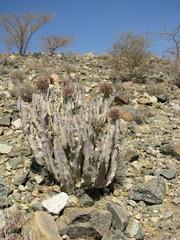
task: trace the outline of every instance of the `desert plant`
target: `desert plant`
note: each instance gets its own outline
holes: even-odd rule
[[[22,83],[24,84],[18,85],[16,86],[11,89],[10,92],[11,96],[17,99],[20,97],[26,102],[31,102],[32,100],[32,96],[35,91],[36,90],[34,86],[26,82]]]
[[[19,70],[17,69],[13,71],[10,76],[11,79],[14,84],[15,85],[16,85],[23,82],[25,79],[25,72],[23,70]]]
[[[107,97],[110,96],[113,92],[113,88],[111,83],[110,85],[110,83],[106,81],[102,81],[99,86],[99,91],[105,96],[103,97]]]
[[[49,87],[49,84],[50,80],[46,78],[40,78],[42,79],[38,79],[37,83],[36,81],[36,86],[38,90],[42,91],[46,91]]]
[[[54,55],[57,49],[67,46],[72,42],[72,37],[68,37],[52,35],[53,36],[48,36],[43,38],[42,43],[43,49],[47,52],[52,55]]]
[[[20,15],[4,15],[0,16],[0,23],[4,29],[7,34],[6,39],[5,37],[5,42],[7,45],[14,46],[16,47],[20,55],[25,55],[30,41],[34,33],[42,26],[51,20],[51,16],[46,14],[40,15],[41,14],[30,13],[26,13],[28,14]]]
[[[31,104],[21,101],[21,116],[24,133],[28,139],[37,163],[46,168],[54,178],[56,182],[60,183],[64,189],[69,190],[80,186],[89,187],[102,188],[110,184],[113,180],[115,176],[119,157],[119,148],[122,136],[121,131],[121,126],[122,122],[119,118],[112,121],[108,114],[112,100],[111,97],[105,97],[99,94],[99,97],[91,101],[87,101],[82,87],[78,82],[74,82],[73,89],[73,94],[68,95],[67,101],[64,103],[63,86],[51,86],[46,96],[43,94],[37,93],[33,95],[33,99]]]
[[[137,74],[140,74],[140,70],[142,72],[141,75],[146,71],[148,66],[147,62],[147,58],[149,54],[148,49],[149,45],[149,41],[145,35],[134,35],[134,34],[130,32],[120,35],[115,42],[112,47],[111,53],[112,57],[112,63],[115,69],[119,71],[124,71],[125,75],[127,75],[127,79],[130,80]]]

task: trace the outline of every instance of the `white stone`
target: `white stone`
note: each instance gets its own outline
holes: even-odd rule
[[[15,128],[16,129],[21,129],[22,127],[22,123],[20,118],[12,122],[12,124]]]
[[[12,149],[12,146],[2,143],[1,145],[0,143],[0,154],[3,154],[10,153]]]
[[[63,192],[61,193],[56,195],[41,202],[42,206],[50,213],[54,214],[58,214],[64,209],[68,202],[69,197],[67,193]]]
[[[34,177],[37,183],[39,184],[43,182],[44,178],[40,175],[37,175]]]

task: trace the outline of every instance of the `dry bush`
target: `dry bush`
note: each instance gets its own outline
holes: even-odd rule
[[[32,96],[35,91],[36,91],[35,87],[30,84],[26,82],[24,83],[20,86],[17,86],[10,90],[10,92],[11,96],[17,99],[20,97],[26,102],[31,102],[32,100]]]
[[[25,80],[25,72],[22,70],[15,70],[11,73],[10,77],[12,81],[15,85],[21,83]]]
[[[68,37],[52,35],[53,36],[48,36],[43,38],[42,43],[43,49],[47,52],[52,55],[54,55],[57,49],[67,46],[72,42],[72,37]]]
[[[25,56],[30,41],[34,33],[43,25],[50,21],[52,17],[50,15],[44,14],[40,15],[40,14],[31,13],[27,13],[23,15],[4,15],[0,16],[0,23],[4,29],[7,34],[6,38],[4,40],[8,48],[14,47],[14,45],[17,49],[19,54],[23,56],[24,54]]]
[[[64,61],[63,66],[67,74],[70,75],[71,73],[75,73],[76,71],[76,66],[74,64],[70,64],[66,62],[65,63]]]
[[[122,72],[124,76],[124,80],[131,80],[138,77],[143,75],[148,69],[148,59],[149,53],[148,51],[149,43],[148,38],[143,35],[134,35],[134,34],[130,32],[120,35],[115,42],[112,47],[111,53],[112,57],[112,63],[115,69],[118,71]]]
[[[149,85],[148,83],[145,89],[145,92],[152,96],[157,96],[162,94],[166,94],[167,92],[168,87],[167,84],[163,83],[150,83]]]

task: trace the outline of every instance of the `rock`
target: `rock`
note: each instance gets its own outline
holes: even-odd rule
[[[20,156],[18,157],[17,157],[10,159],[9,164],[12,169],[17,169],[19,165],[23,164],[23,160]]]
[[[35,175],[34,178],[38,184],[39,184],[43,183],[44,179],[44,177],[40,175]]]
[[[46,212],[38,211],[40,212],[36,212],[32,213],[31,219],[26,223],[27,231],[30,232],[30,239],[37,240],[62,240],[62,239],[59,235],[57,227],[55,222],[52,216]]]
[[[139,221],[137,219],[133,219],[133,217],[129,222],[127,227],[126,230],[127,235],[132,238],[133,237],[134,237],[138,240],[143,240],[144,238],[144,234],[140,225]]]
[[[80,200],[83,205],[86,206],[92,206],[94,203],[93,199],[88,195],[86,194],[84,194],[82,195]]]
[[[11,117],[9,116],[2,116],[4,117],[0,117],[0,126],[3,127],[9,127],[11,124]]]
[[[67,193],[63,192],[62,193],[55,195],[54,196],[43,201],[42,202],[42,206],[50,213],[55,214],[59,214],[65,207],[68,202],[69,197]]]
[[[139,99],[138,100],[139,103],[145,105],[151,105],[155,103],[157,103],[157,98],[154,96],[150,96],[146,93],[144,93],[142,97]]]
[[[87,208],[78,208],[74,207],[76,208],[66,208],[63,213],[62,217],[58,218],[56,222],[58,227],[59,233],[63,235],[66,234],[69,236],[74,239],[80,238],[87,237],[95,239],[100,239],[104,236],[106,236],[109,232],[111,224],[111,214],[109,211],[103,210],[98,209],[93,207]]]
[[[102,240],[128,240],[128,239],[124,234],[124,233],[119,230],[112,230],[108,235],[103,237]]]
[[[139,159],[139,153],[132,148],[133,149],[130,148],[126,151],[125,156],[125,161],[130,162],[131,162],[135,161]]]
[[[12,201],[8,198],[4,196],[1,197],[0,195],[0,209],[2,209],[10,207],[12,205]]]
[[[12,191],[9,187],[4,184],[6,183],[4,183],[2,178],[0,178],[0,197],[7,197]]]
[[[31,204],[31,208],[35,211],[43,211],[43,207],[41,203],[39,202]]]
[[[173,168],[166,169],[162,171],[161,171],[160,175],[161,175],[167,179],[170,180],[176,177],[177,172],[176,168],[173,167]]]
[[[154,179],[152,179],[146,182],[140,186],[136,186],[131,192],[130,194],[130,198],[136,201],[140,201],[142,200],[147,203],[154,204],[158,204],[162,203],[165,196],[166,189],[164,179],[160,177],[154,177]]]
[[[117,105],[121,105],[119,106],[126,104],[130,103],[129,102],[129,97],[126,95],[122,95],[118,96],[115,96],[114,99],[114,104]]]
[[[54,73],[53,75],[52,73],[49,79],[51,84],[55,85],[59,84],[60,80],[58,75]]]
[[[136,135],[141,134],[139,135],[145,134],[149,134],[151,131],[150,127],[146,124],[142,124],[144,125],[136,126],[135,131],[136,131]]]
[[[168,99],[167,95],[162,94],[157,96],[156,95],[158,102],[165,103]]]
[[[163,154],[171,155],[175,157],[179,160],[180,160],[180,140],[172,142],[171,142],[167,144],[162,145],[161,148],[162,149],[160,149]]]
[[[127,122],[131,122],[134,121],[134,117],[132,113],[124,111],[120,111],[120,118]]]
[[[22,127],[21,119],[20,118],[12,122],[12,126],[14,126],[16,130],[17,129],[21,129]]]
[[[29,171],[27,171],[21,174],[16,175],[16,176],[14,180],[14,185],[19,186],[19,185],[23,185],[27,180],[29,173]]]
[[[111,212],[112,216],[112,222],[115,229],[120,229],[118,230],[124,231],[128,223],[130,216],[127,208],[125,204],[121,202],[115,203],[111,202],[107,204],[107,210],[109,210]]]
[[[0,154],[7,154],[11,152],[12,148],[13,147],[9,145],[4,143],[0,143]]]

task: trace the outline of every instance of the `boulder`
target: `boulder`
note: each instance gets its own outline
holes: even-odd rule
[[[111,202],[107,204],[107,210],[111,212],[112,216],[112,222],[115,229],[120,229],[118,230],[124,231],[128,223],[130,216],[130,215],[126,206],[123,202],[121,202],[115,203]]]
[[[160,151],[164,154],[171,155],[175,157],[179,160],[180,160],[180,140],[176,140],[178,141],[171,142],[167,144],[162,145],[160,150],[162,150]]]
[[[52,216],[46,212],[39,211],[37,212],[32,213],[30,220],[26,222],[27,231],[30,232],[30,238],[28,239],[39,240],[62,240],[62,239],[59,234],[58,231],[56,224]]]
[[[165,196],[166,189],[164,179],[161,177],[154,177],[154,178],[147,181],[143,184],[139,186],[134,187],[130,194],[130,198],[136,201],[140,201],[142,200],[147,203],[152,204],[158,204],[162,203]]]
[[[105,210],[101,210],[93,207],[85,208],[79,208],[75,207],[73,208],[66,208],[64,211],[63,216],[62,216],[56,220],[58,221],[56,221],[60,235],[65,235],[65,234],[74,239],[86,237],[97,239],[101,239],[102,237],[107,235],[110,230],[111,224],[111,214],[109,211]]]
[[[63,192],[61,193],[60,193],[43,201],[42,202],[42,206],[50,213],[54,214],[58,214],[64,209],[68,202],[69,197],[67,193]]]

